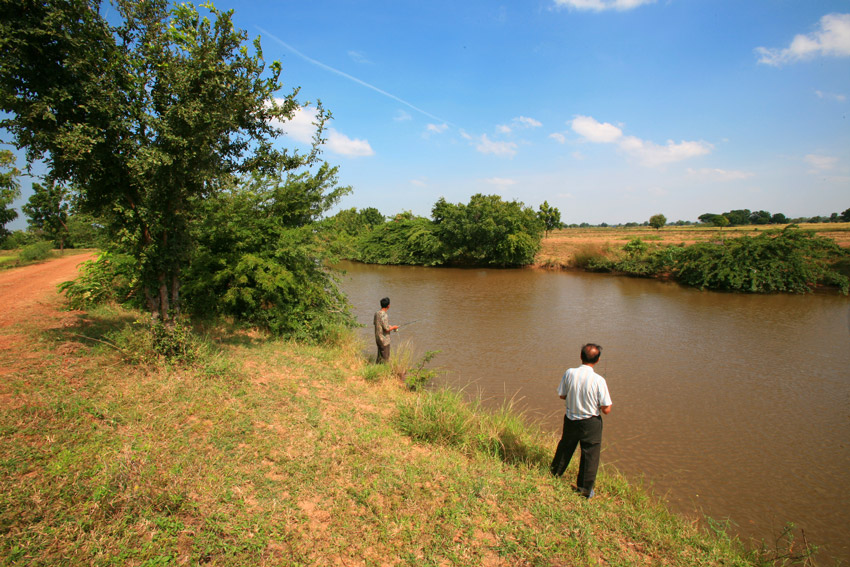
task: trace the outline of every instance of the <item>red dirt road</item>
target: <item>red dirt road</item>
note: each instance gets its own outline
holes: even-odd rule
[[[70,314],[61,312],[62,299],[57,289],[57,284],[73,279],[78,273],[78,266],[95,255],[91,253],[66,256],[42,263],[0,272],[0,379],[14,373],[25,372],[30,365],[39,363],[38,356],[34,351],[32,342],[37,336],[33,329],[42,330],[58,326]],[[4,406],[9,397],[0,384],[0,409]]]
[[[61,257],[42,263],[4,271],[0,271],[0,329],[12,326],[18,323],[31,321],[56,310],[60,304],[61,298],[58,293],[57,285],[77,277],[78,266],[85,261],[93,258],[94,254],[88,253]]]

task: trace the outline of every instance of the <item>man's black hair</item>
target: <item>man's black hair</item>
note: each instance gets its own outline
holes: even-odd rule
[[[583,363],[590,363],[594,364],[598,362],[601,354],[602,347],[596,344],[588,343],[582,347],[580,356]]]
[[[380,300],[381,309],[382,308],[387,308],[390,304],[390,299],[387,297],[385,297]]]

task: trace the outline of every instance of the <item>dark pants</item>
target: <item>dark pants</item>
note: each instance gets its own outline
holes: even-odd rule
[[[581,420],[569,420],[565,414],[562,438],[558,444],[550,469],[553,475],[559,477],[563,475],[567,468],[577,445],[580,445],[581,455],[577,483],[577,489],[585,496],[589,495],[594,486],[600,459],[603,423],[601,416],[597,416]]]
[[[377,349],[377,354],[376,363],[389,362],[390,356],[390,344],[384,346],[380,343],[376,341]]]

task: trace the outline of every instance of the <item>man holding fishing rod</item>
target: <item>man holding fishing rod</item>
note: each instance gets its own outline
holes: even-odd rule
[[[375,313],[373,320],[375,331],[375,336],[377,347],[377,354],[376,363],[384,363],[389,361],[390,357],[390,333],[398,329],[398,326],[390,326],[388,318],[387,311],[390,305],[390,299],[386,297],[380,300],[381,309]]]
[[[594,486],[600,459],[603,424],[601,414],[610,414],[612,403],[605,379],[593,370],[601,355],[601,346],[590,343],[584,345],[580,352],[581,366],[569,369],[564,373],[557,391],[560,398],[567,401],[562,437],[558,444],[551,466],[551,473],[557,477],[562,476],[566,470],[576,446],[580,444],[581,457],[575,491],[588,499],[594,497]]]

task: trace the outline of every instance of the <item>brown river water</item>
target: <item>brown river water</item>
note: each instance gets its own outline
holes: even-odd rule
[[[579,349],[586,341],[601,344],[604,350],[596,370],[606,378],[613,401],[612,413],[605,417],[602,463],[634,479],[646,479],[674,511],[732,521],[732,533],[772,543],[787,522],[793,522],[809,541],[821,547],[817,560],[822,566],[836,559],[850,562],[850,298],[833,294],[795,295],[749,295],[697,291],[673,283],[596,274],[534,270],[453,269],[367,265],[345,262],[342,284],[359,322],[367,350],[374,357],[372,318],[381,297],[391,297],[390,324],[411,323],[392,336],[394,346],[408,340],[416,351],[441,350],[432,365],[447,371],[439,381],[483,398],[495,407],[512,398],[515,406],[548,431],[560,433],[564,407],[555,390],[565,368],[579,365]]]

